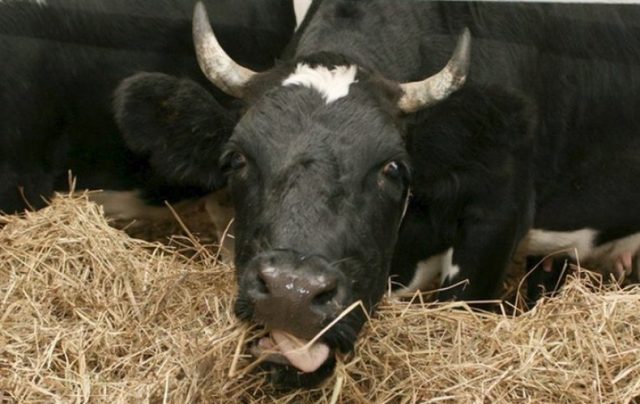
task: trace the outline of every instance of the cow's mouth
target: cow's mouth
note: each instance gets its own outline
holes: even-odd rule
[[[268,372],[268,380],[275,388],[289,390],[297,388],[310,388],[318,385],[327,379],[332,373],[336,364],[336,349],[332,348],[325,342],[320,341],[310,343],[309,341],[303,340],[283,331],[274,330],[251,344],[250,353],[261,362],[260,367]]]
[[[241,290],[235,304],[235,315],[255,328],[260,334],[250,342],[246,348],[257,359],[253,364],[268,372],[267,378],[278,389],[307,388],[316,386],[324,381],[332,374],[337,362],[336,356],[348,354],[353,351],[358,334],[367,317],[365,311],[355,309],[363,306],[360,301],[354,303],[340,313],[323,319],[314,319],[282,316],[277,312],[271,313],[271,318],[260,312],[256,314],[256,304]]]
[[[319,369],[328,359],[334,355],[332,349],[324,342],[311,342],[303,340],[283,331],[272,330],[268,335],[259,339],[251,348],[251,353],[258,358],[262,358],[266,362],[291,366],[303,373],[312,373]]]

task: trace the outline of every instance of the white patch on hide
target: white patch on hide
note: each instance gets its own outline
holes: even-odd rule
[[[459,265],[453,265],[453,255],[454,251],[452,247],[446,251],[442,260],[441,284],[444,284],[448,280],[452,280],[460,271]]]
[[[447,280],[453,279],[460,271],[459,266],[453,265],[452,260],[454,250],[450,247],[448,250],[440,254],[432,256],[418,263],[413,278],[407,287],[399,290],[395,293],[403,295],[416,292],[417,290],[426,291],[439,273],[441,276],[440,283],[442,284]]]
[[[567,253],[574,258],[576,258],[576,249],[578,254],[578,259],[586,259],[592,252],[598,232],[592,229],[586,228],[578,230],[565,232],[534,229],[530,230],[527,236],[526,245],[526,251],[528,255],[544,255],[563,250],[568,250]]]
[[[631,271],[635,268],[636,273],[633,275],[640,280],[640,233],[636,233],[628,236],[605,243],[594,248],[589,256],[583,259],[587,268],[597,270],[605,273],[613,273],[618,277],[622,274],[617,272],[623,269],[616,269],[616,265],[620,262],[621,257],[626,254],[630,255],[631,267],[623,268],[627,271],[626,276],[631,275]],[[634,255],[637,262],[634,266],[633,262]]]
[[[430,256],[429,258],[418,263],[413,278],[407,287],[398,291],[400,293],[412,293],[418,290],[426,290],[434,279],[442,270],[442,261],[445,254]]]
[[[634,253],[640,251],[640,233],[636,233],[631,235],[605,243],[594,248],[592,252],[593,257],[598,257],[604,254],[616,256],[620,256],[624,253],[629,252]]]
[[[306,64],[302,63],[297,65],[296,70],[287,78],[282,82],[283,86],[298,85],[310,88],[319,92],[324,98],[327,104],[328,104],[340,98],[347,96],[349,92],[350,85],[356,82],[355,77],[357,73],[357,66],[353,65],[345,66],[337,66],[332,69],[322,66],[311,67]]]
[[[640,232],[596,246],[595,241],[599,232],[586,228],[569,232],[546,231],[537,229],[530,230],[524,243],[526,255],[546,255],[556,252],[562,251],[579,261],[583,267],[597,271],[606,275],[613,274],[619,279],[621,269],[616,269],[623,255],[630,255],[640,262]],[[635,268],[637,272],[636,276],[640,277],[640,268]],[[628,272],[634,268],[623,268]]]
[[[140,192],[136,190],[130,191],[115,191],[105,190],[105,191],[90,193],[88,199],[103,206],[104,213],[108,218],[119,220],[132,220],[136,219],[155,220],[166,220],[172,217],[170,210],[163,206],[154,206],[146,204],[140,195]]]
[[[299,28],[306,15],[311,4],[312,0],[293,0],[293,6],[296,20],[296,24],[295,31]]]

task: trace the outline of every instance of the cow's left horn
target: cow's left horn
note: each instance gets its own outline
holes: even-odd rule
[[[202,2],[198,2],[195,6],[193,18],[193,38],[199,66],[207,78],[222,90],[230,95],[238,98],[242,98],[244,94],[244,85],[257,73],[236,63],[222,48],[214,34],[205,8]]]
[[[445,99],[463,85],[467,76],[470,60],[471,36],[469,31],[466,27],[458,41],[452,56],[447,64],[441,71],[425,80],[399,84],[404,93],[398,102],[398,107],[404,112],[409,113],[414,112]]]

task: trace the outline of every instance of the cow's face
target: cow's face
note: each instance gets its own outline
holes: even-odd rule
[[[239,288],[236,311],[240,318],[263,325],[271,333],[258,343],[256,351],[272,351],[271,360],[290,364],[293,370],[309,373],[316,372],[338,350],[347,351],[351,348],[364,319],[363,309],[369,310],[380,298],[385,289],[389,264],[408,189],[410,171],[402,137],[394,115],[394,92],[380,80],[371,80],[354,66],[316,66],[300,63],[289,74],[278,80],[251,105],[236,127],[221,160],[236,211],[235,232],[236,254]],[[307,352],[296,354],[285,353],[283,347],[310,340],[354,302],[363,302],[328,330]]]
[[[130,147],[147,154],[154,166],[164,167],[172,180],[210,186],[219,184],[223,171],[235,206],[236,261],[239,288],[236,311],[240,319],[263,326],[267,334],[251,349],[275,370],[271,373],[275,382],[289,387],[314,384],[332,372],[336,351],[350,351],[367,314],[379,300],[387,284],[387,273],[408,190],[409,166],[398,117],[444,99],[463,84],[467,72],[470,43],[468,31],[460,40],[448,65],[440,72],[424,80],[407,83],[393,83],[352,64],[345,56],[316,54],[260,75],[237,64],[222,50],[211,29],[204,7],[198,2],[194,16],[194,40],[200,66],[210,81],[228,94],[245,100],[248,106],[227,142],[226,122],[232,118],[202,90],[187,80],[175,80],[158,74],[142,74],[124,81],[116,93],[116,116]],[[140,120],[163,123],[158,131],[152,124],[146,136],[137,136]],[[222,142],[226,144],[217,167],[211,166],[219,155]],[[149,99],[158,101],[147,106]],[[176,130],[183,135],[171,136]]]

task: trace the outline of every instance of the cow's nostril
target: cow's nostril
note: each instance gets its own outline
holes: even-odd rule
[[[313,297],[312,302],[313,305],[318,306],[323,306],[329,303],[330,301],[336,297],[337,292],[337,288],[333,288],[329,289],[322,292]]]

